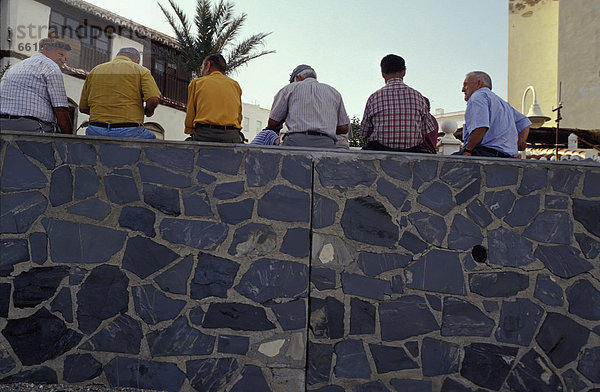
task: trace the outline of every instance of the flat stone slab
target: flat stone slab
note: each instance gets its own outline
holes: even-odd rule
[[[398,226],[393,223],[392,218],[383,205],[370,196],[351,199],[346,201],[345,206],[341,220],[341,226],[346,236],[350,239],[360,242],[369,244],[389,247],[393,247],[398,240],[399,232]]]
[[[556,367],[560,368],[571,362],[575,361],[582,348],[586,345],[590,332],[588,329],[564,315],[556,313],[548,313],[536,337],[536,341],[552,362]]]
[[[387,341],[403,340],[411,337],[425,334],[431,332],[440,328],[433,314],[429,311],[424,298],[417,296],[409,295],[393,301],[388,301],[384,302],[379,305],[379,317],[381,325],[381,332],[382,340]]]
[[[410,288],[427,291],[432,291],[450,294],[465,295],[466,291],[462,267],[457,253],[443,250],[433,250],[405,269],[406,285]]]

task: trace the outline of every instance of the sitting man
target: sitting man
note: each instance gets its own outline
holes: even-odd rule
[[[140,54],[136,48],[122,48],[112,61],[98,65],[91,70],[86,78],[81,94],[79,111],[90,115],[90,121],[86,131],[86,135],[128,138],[154,139],[157,137],[153,133],[143,127],[144,115],[151,117],[158,105],[161,94],[149,70],[139,64]]]
[[[509,158],[518,156],[518,150],[525,150],[531,123],[529,119],[491,91],[492,85],[490,76],[480,71],[474,71],[466,75],[462,90],[467,106],[465,114],[465,124],[463,128],[463,148],[455,154],[469,156],[485,156]]]
[[[185,121],[185,133],[192,135],[190,140],[208,142],[231,143],[243,143],[243,137],[240,133],[242,116],[241,88],[236,81],[224,75],[227,67],[226,61],[221,54],[211,54],[204,59],[201,68],[201,77],[192,80],[188,87],[188,96],[187,111]]]
[[[283,137],[282,145],[289,146],[327,148],[336,148],[337,134],[346,134],[349,130],[349,118],[346,112],[340,93],[332,87],[326,84],[317,82],[317,76],[315,70],[307,65],[300,65],[293,70],[290,79],[290,84],[282,88],[275,96],[268,122],[268,129],[276,129],[286,123],[288,130]]]
[[[72,126],[68,110],[68,102],[62,73],[59,66],[65,63],[67,54],[71,49],[70,45],[57,39],[46,38],[39,41],[40,51],[29,58],[8,68],[0,82],[0,129],[7,130],[35,132],[56,132],[57,123],[62,133],[72,134]]]

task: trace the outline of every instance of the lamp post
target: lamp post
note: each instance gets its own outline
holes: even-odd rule
[[[533,86],[528,86],[525,90],[523,94],[522,103],[522,113],[525,114],[525,104],[527,92],[531,90],[533,95],[533,101],[526,116],[527,116],[532,123],[531,128],[536,129],[540,127],[547,121],[551,118],[543,114],[540,107],[537,102],[536,94],[535,90]]]

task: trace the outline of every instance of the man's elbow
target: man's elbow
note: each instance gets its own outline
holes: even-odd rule
[[[344,134],[348,133],[349,127],[347,123],[346,125],[342,125],[337,127],[336,130],[336,134]]]

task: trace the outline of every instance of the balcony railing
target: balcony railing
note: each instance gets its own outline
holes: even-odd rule
[[[110,61],[110,55],[108,51],[103,50],[96,48],[90,47],[85,45],[81,45],[81,49],[80,64],[79,68],[89,71],[94,67],[102,63]]]
[[[163,96],[170,99],[186,104],[187,102],[187,88],[190,80],[181,79],[173,75],[168,75],[164,73],[156,72],[152,72],[153,76]]]

